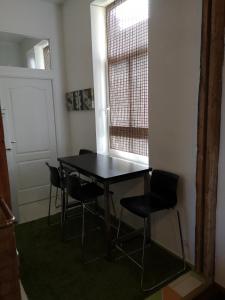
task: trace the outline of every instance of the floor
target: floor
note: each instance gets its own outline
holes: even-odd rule
[[[21,300],[28,300],[27,296],[21,283],[20,282],[21,296]]]
[[[76,238],[66,242],[62,242],[60,226],[58,224],[51,226],[47,226],[47,219],[43,218],[32,222],[19,225],[16,228],[16,232],[17,244],[20,255],[21,269],[21,280],[29,300],[65,300],[75,299],[84,300],[91,300],[95,299],[102,300],[142,300],[146,299],[157,300],[161,299],[160,293],[154,295],[150,298],[140,290],[140,271],[135,265],[125,258],[119,259],[120,253],[114,251],[114,260],[110,262],[103,257],[105,250],[104,235],[102,230],[93,231],[92,229],[98,225],[99,230],[102,224],[96,222],[89,217],[89,224],[87,224],[86,252],[86,261],[98,256],[102,258],[85,265],[81,260],[81,255],[80,238]],[[146,261],[145,286],[152,285],[171,275],[176,271],[181,269],[182,265],[180,260],[155,244],[152,244],[148,251]],[[80,218],[68,224],[69,236],[79,234],[80,230]],[[140,240],[137,239],[122,246],[130,250],[137,247]],[[53,222],[58,222],[56,216]],[[139,254],[135,256],[139,259]]]
[[[210,287],[206,290],[206,291],[196,298],[195,300],[225,300],[225,291],[221,290],[223,289],[217,286],[218,285],[214,285]]]
[[[159,291],[154,294],[146,298],[145,300],[163,300],[162,297],[161,292]]]

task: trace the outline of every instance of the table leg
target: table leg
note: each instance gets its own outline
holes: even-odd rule
[[[144,174],[144,192],[145,194],[149,192],[150,192],[150,176],[149,172],[148,172]]]
[[[64,239],[64,233],[65,227],[64,229],[65,223],[65,200],[66,202],[65,195],[65,187],[62,185],[61,188],[61,192],[62,190],[61,195],[61,220],[62,236],[63,241]],[[64,178],[63,165],[64,164],[60,163],[60,173],[61,179]],[[62,181],[61,183],[62,184]]]
[[[107,252],[107,257],[110,261],[112,258],[112,240],[111,223],[110,207],[109,194],[109,185],[108,183],[104,183],[104,196],[105,214],[105,228],[106,234]]]
[[[150,175],[148,171],[146,174],[145,172],[144,179],[144,193],[146,194],[150,192]],[[147,219],[147,228],[146,237],[146,241],[148,244],[151,240],[151,213],[150,215]]]

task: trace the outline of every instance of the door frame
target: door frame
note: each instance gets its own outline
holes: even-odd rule
[[[56,148],[56,156],[58,156],[58,146],[57,137],[56,116],[55,108],[54,87],[53,82],[55,78],[53,72],[53,71],[42,70],[34,69],[36,70],[18,67],[10,67],[0,66],[0,80],[3,79],[28,79],[45,80],[49,80],[51,84],[52,92],[53,105],[54,125],[55,134]],[[15,182],[13,181],[15,181],[10,161],[11,161],[11,159],[9,160],[7,154],[8,170],[9,179],[10,185],[10,190],[11,198],[16,199]],[[20,220],[18,205],[12,201],[11,206],[17,220]],[[0,92],[0,107],[1,105],[1,100],[2,96],[1,93],[1,89]],[[12,156],[12,153],[8,154]]]
[[[197,271],[203,274],[210,283],[214,280],[215,264],[215,245],[216,223],[217,194],[220,139],[222,87],[222,77],[224,54],[224,36],[225,14],[225,0],[203,0],[202,17],[201,65],[199,93],[198,122],[197,158],[196,175],[196,219],[195,242],[195,266]]]

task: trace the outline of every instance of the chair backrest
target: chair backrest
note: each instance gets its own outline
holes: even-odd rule
[[[48,166],[50,173],[50,181],[52,185],[59,188],[61,187],[61,183],[60,176],[59,172],[57,168],[53,166],[50,166],[49,163],[46,162],[47,167]]]
[[[79,155],[90,154],[94,153],[94,152],[88,149],[80,149],[79,154]]]
[[[69,196],[71,196],[73,199],[80,200],[82,199],[82,190],[79,177],[76,175],[71,175],[67,174],[66,179],[66,190]]]
[[[151,192],[152,192],[160,196],[160,197],[164,199],[165,204],[165,208],[169,208],[174,207],[177,203],[177,189],[179,176],[173,173],[161,170],[153,170],[150,182],[150,188]]]

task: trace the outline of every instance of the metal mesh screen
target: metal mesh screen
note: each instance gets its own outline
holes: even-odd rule
[[[107,7],[106,12],[107,42],[108,72],[109,101],[110,111],[109,131],[110,139],[110,148],[118,150],[146,156],[148,155],[148,12],[148,0],[140,0],[136,1],[132,0],[117,0]],[[140,11],[140,5],[142,5],[143,14]],[[132,9],[137,11],[132,13]]]

